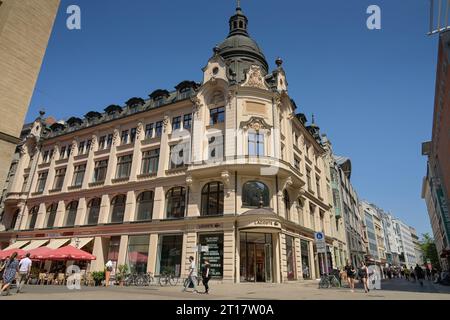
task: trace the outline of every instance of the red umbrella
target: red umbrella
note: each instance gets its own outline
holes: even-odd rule
[[[96,257],[89,253],[69,245],[69,246],[64,247],[54,250],[48,255],[48,259],[55,260],[94,260],[97,258]]]
[[[49,256],[54,250],[47,247],[40,247],[31,250],[27,252],[30,253],[30,259],[35,260],[45,260],[49,258]],[[22,257],[26,255],[24,254],[23,254]]]
[[[0,260],[3,260],[9,257],[15,252],[17,252],[18,256],[22,256],[23,255],[27,252],[21,249],[10,249],[8,250],[0,251]]]

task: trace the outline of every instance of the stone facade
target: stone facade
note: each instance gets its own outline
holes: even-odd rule
[[[2,115],[2,120],[0,124],[0,188],[3,187],[16,146],[20,142],[19,136],[28,108],[47,45],[53,25],[59,4],[59,0],[38,1],[28,0],[1,0],[0,5],[0,68],[1,72],[0,83],[0,111]]]

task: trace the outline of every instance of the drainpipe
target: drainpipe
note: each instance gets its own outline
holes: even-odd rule
[[[237,250],[238,242],[237,244],[238,233],[237,226],[238,228],[237,219],[237,171],[235,171],[235,214],[234,212],[235,217],[234,224],[235,242],[235,246],[234,250],[235,256],[234,262],[235,268],[234,274],[235,278],[235,283],[237,283],[237,268],[241,266],[237,266]]]

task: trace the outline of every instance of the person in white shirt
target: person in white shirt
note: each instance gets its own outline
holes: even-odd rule
[[[113,270],[113,262],[110,260],[106,263],[105,268],[105,286],[108,287],[110,283],[110,279],[111,273]]]
[[[21,259],[19,263],[19,284],[17,288],[17,293],[21,292],[25,283],[29,277],[31,270],[32,262],[30,258],[30,253],[27,253],[25,257],[26,258]]]
[[[193,288],[194,288],[193,292],[196,293],[198,293],[197,288],[197,270],[196,265],[194,259],[194,257],[190,256],[189,259],[190,264],[189,271],[188,281],[186,281],[184,289],[181,291],[185,292],[191,283],[193,284]]]

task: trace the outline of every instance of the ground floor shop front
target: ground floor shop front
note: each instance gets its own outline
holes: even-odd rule
[[[105,225],[90,229],[79,229],[48,233],[34,234],[17,234],[14,242],[9,247],[25,249],[38,246],[48,246],[52,248],[70,244],[95,255],[97,259],[82,267],[88,272],[102,271],[107,261],[113,261],[112,277],[120,265],[128,264],[131,273],[141,273],[150,272],[156,275],[168,272],[184,278],[188,273],[190,256],[195,257],[199,270],[206,259],[210,262],[213,279],[224,282],[260,282],[277,283],[319,278],[326,266],[330,269],[336,266],[338,260],[334,256],[333,240],[327,239],[329,245],[327,261],[324,254],[317,254],[314,243],[314,233],[310,230],[283,221],[275,214],[257,213],[251,215],[214,217],[203,219],[172,221],[156,221],[145,224],[113,225]]]

